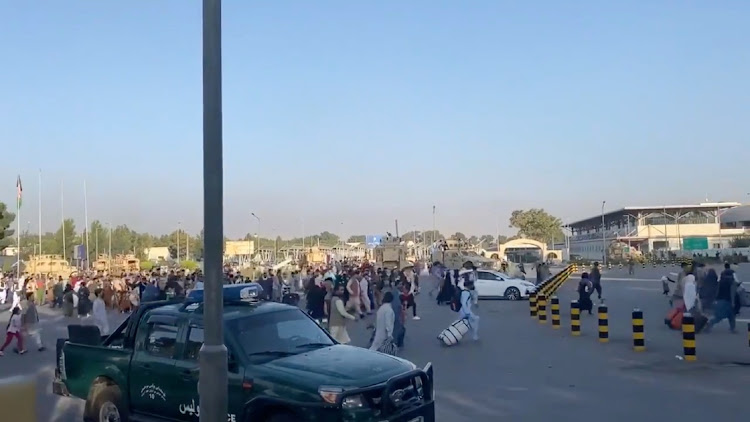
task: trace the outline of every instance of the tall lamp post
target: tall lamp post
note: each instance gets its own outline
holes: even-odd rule
[[[228,352],[224,344],[223,327],[222,263],[223,253],[223,144],[222,119],[221,16],[221,0],[202,0],[203,126],[203,178],[204,238],[204,330],[205,340],[199,352],[200,373],[198,387],[200,412],[199,421],[204,422],[215,422],[226,420],[228,411],[227,385],[228,381]]]
[[[602,262],[603,266],[606,266],[607,260],[607,259],[606,237],[604,207],[605,208],[606,201],[602,201],[601,213],[602,225],[602,248],[603,258]]]
[[[251,212],[251,216],[255,218],[257,221],[256,241],[256,245],[255,247],[257,251],[258,256],[262,259],[261,251],[260,246],[260,239],[261,219],[253,212]]]

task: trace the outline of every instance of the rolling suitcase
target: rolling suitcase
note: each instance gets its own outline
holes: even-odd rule
[[[465,319],[461,319],[456,321],[450,325],[446,329],[441,332],[438,338],[445,346],[452,346],[458,343],[463,337],[470,329],[469,322]]]

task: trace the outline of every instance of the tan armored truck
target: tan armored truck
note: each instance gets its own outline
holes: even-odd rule
[[[414,264],[407,259],[407,249],[400,238],[391,236],[382,238],[382,243],[376,247],[373,252],[375,262],[379,267],[392,269],[397,268],[399,271]]]
[[[457,239],[445,239],[432,254],[432,262],[440,262],[447,268],[452,270],[464,268],[466,264],[470,264],[480,269],[497,269],[498,261],[481,256],[477,252],[470,250],[465,242]]]
[[[39,274],[57,277],[67,278],[77,271],[76,268],[71,266],[67,261],[63,259],[61,255],[36,255],[31,257],[26,264],[25,270],[24,272],[28,274]]]

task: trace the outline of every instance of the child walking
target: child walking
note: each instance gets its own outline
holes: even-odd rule
[[[15,337],[19,354],[23,354],[27,352],[23,347],[23,341],[21,332],[23,326],[22,322],[21,309],[18,307],[14,307],[12,313],[12,314],[6,329],[6,338],[4,343],[0,349],[0,356],[4,356],[4,350],[11,342]]]

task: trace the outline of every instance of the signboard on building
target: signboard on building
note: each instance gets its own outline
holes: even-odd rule
[[[378,246],[382,244],[382,235],[367,235],[365,239],[365,242],[368,248],[373,248]]]
[[[694,237],[690,238],[683,238],[683,250],[702,250],[709,249],[707,237]]]

